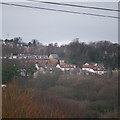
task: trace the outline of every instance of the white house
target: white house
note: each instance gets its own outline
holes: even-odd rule
[[[12,55],[13,59],[17,59],[17,56],[14,55],[13,57]]]
[[[97,62],[96,64],[91,64],[85,63],[83,66],[82,70],[86,70],[90,72],[95,73],[100,75],[104,74],[103,67],[104,66],[98,66]]]
[[[12,56],[10,56],[9,59],[12,59]]]
[[[58,68],[62,70],[63,71],[75,70],[73,69],[76,68],[76,66],[72,64],[57,64],[56,68]]]

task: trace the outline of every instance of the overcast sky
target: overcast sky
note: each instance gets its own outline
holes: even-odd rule
[[[75,38],[79,38],[81,42],[85,42],[87,43],[91,41],[94,41],[107,40],[115,43],[118,42],[118,21],[117,19],[107,18],[98,17],[82,15],[69,14],[69,13],[54,12],[42,10],[31,9],[27,8],[23,8],[11,6],[4,6],[3,4],[2,15],[2,37],[3,39],[8,38],[18,37],[22,37],[23,41],[27,42],[33,40],[31,39],[36,39],[43,43],[44,44],[53,43],[57,42],[59,44],[66,44],[70,42]],[[48,5],[39,3],[21,2],[17,2],[17,4],[24,4],[28,5],[44,7],[51,8],[69,10],[83,12],[100,14],[107,15],[117,16],[117,12],[103,11],[87,9],[68,7],[52,5]],[[92,2],[78,2],[76,3],[72,2],[72,4],[76,4],[83,5],[101,7],[116,9],[118,9],[117,2],[98,3]]]

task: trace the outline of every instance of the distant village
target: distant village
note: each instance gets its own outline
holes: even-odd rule
[[[12,55],[8,56],[1,57],[1,59],[16,60],[25,60],[31,62],[31,64],[34,64],[36,68],[37,72],[35,73],[34,74],[35,77],[37,73],[38,75],[38,70],[40,74],[41,73],[45,73],[48,72],[52,73],[54,71],[64,72],[72,74],[82,74],[91,75],[89,74],[96,75],[94,74],[103,75],[105,73],[104,66],[103,64],[91,63],[87,63],[83,64],[82,68],[77,66],[73,64],[70,64],[66,63],[64,59],[58,56],[60,55],[56,54],[50,54],[49,56],[45,55],[28,55],[20,54],[16,55],[10,54]],[[25,76],[25,70],[21,70],[21,75],[24,76]]]
[[[106,71],[103,63],[91,63],[87,62],[81,65],[82,66],[75,65],[77,64],[72,64],[67,61],[63,58],[57,54],[55,53],[50,53],[50,55],[42,54],[36,54],[32,53],[32,55],[30,51],[31,46],[38,46],[36,45],[40,46],[41,45],[36,42],[38,41],[33,40],[33,42],[25,43],[18,43],[18,40],[21,38],[16,38],[12,40],[8,40],[2,41],[2,46],[10,46],[12,49],[15,45],[18,49],[24,48],[23,50],[27,53],[24,53],[20,54],[20,52],[17,54],[12,53],[10,54],[5,54],[5,55],[0,57],[1,60],[19,60],[27,62],[29,61],[31,64],[35,66],[36,70],[35,74],[34,72],[34,77],[35,77],[40,73],[44,73],[42,74],[48,73],[52,73],[57,71],[60,72],[72,74],[76,74],[81,75],[81,74],[86,75],[103,75],[109,71]],[[26,71],[25,69],[21,69],[21,76],[26,76]],[[106,54],[107,54],[106,50],[105,53]]]

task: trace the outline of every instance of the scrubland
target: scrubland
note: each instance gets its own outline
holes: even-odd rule
[[[114,72],[111,78],[109,78],[105,76],[96,76],[74,75],[60,73],[46,74],[41,74],[35,79],[30,78],[28,79],[19,78],[15,77],[12,82],[8,84],[6,88],[1,88],[3,89],[2,100],[2,114],[3,118],[118,118],[118,73]]]

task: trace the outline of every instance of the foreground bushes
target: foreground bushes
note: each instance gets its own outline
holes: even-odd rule
[[[117,111],[118,104],[118,74],[116,71],[111,78],[109,78],[105,76],[90,76],[76,75],[62,74],[56,75],[58,74],[40,74],[40,76],[32,81],[29,82],[29,87],[35,89],[35,91],[40,91],[44,92],[45,91],[49,93],[50,94],[60,96],[68,100],[73,100],[80,103],[84,101],[88,101],[86,102],[84,102],[84,106],[85,112],[83,116],[86,117],[100,117],[106,114],[109,114],[109,112],[113,113],[113,112]],[[81,106],[78,107],[81,109]]]
[[[18,84],[19,82],[20,84],[20,79],[18,83],[13,83],[8,84],[6,88],[3,88],[3,117],[6,118],[32,118],[30,117],[37,118],[101,118],[99,117],[106,118],[115,118],[119,116],[117,116],[118,90],[118,77],[116,73],[110,78],[99,77],[74,75],[62,74],[42,74],[37,78],[33,80],[28,80],[28,82],[23,88],[23,85]]]
[[[2,114],[3,118],[68,118],[75,117],[73,118],[79,117],[83,117],[85,112],[86,107],[85,101],[83,102],[76,101],[62,98],[59,96],[52,94],[47,93],[49,92],[38,92],[33,90],[35,89],[25,89],[21,88],[16,84],[11,83],[5,88],[3,88],[3,94],[2,99],[3,97],[3,105],[2,110],[3,108]]]
[[[51,109],[50,103],[49,105],[46,101],[46,103],[43,103],[42,100],[36,101],[33,99],[33,95],[31,94],[32,90],[30,89],[22,89],[15,84],[12,83],[7,86],[7,88],[3,88],[3,94],[2,99],[3,97],[2,112],[2,117],[5,118],[45,118],[49,117],[56,118],[63,118],[64,116],[61,111],[57,105],[52,108]]]

